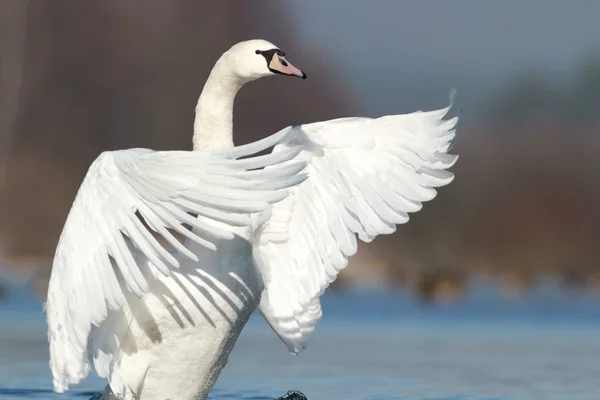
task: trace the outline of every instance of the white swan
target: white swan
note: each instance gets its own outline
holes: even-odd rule
[[[204,399],[212,387],[249,316],[257,307],[291,352],[300,352],[321,316],[319,296],[357,250],[356,234],[367,243],[379,234],[389,234],[436,194],[434,187],[448,184],[454,176],[445,170],[453,165],[457,157],[447,154],[457,119],[441,120],[451,108],[377,118],[347,118],[287,128],[256,143],[234,148],[232,137],[232,112],[235,95],[245,82],[276,74],[307,76],[290,64],[277,46],[258,39],[233,45],[216,63],[197,102],[193,151],[158,152],[136,149],[103,153],[92,164],[73,204],[56,251],[46,304],[54,391],[62,392],[89,373],[86,347],[92,343],[94,365],[99,376],[108,378],[112,390],[123,399]],[[142,215],[147,225],[171,243],[177,250],[168,254],[135,215]],[[165,228],[176,230],[188,237],[183,247]],[[272,154],[238,160],[274,145]],[[184,227],[184,223],[193,227],[193,233]]]

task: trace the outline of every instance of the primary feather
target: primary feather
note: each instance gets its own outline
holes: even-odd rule
[[[175,151],[157,152],[146,149],[134,149],[102,153],[91,165],[77,195],[60,238],[54,259],[46,306],[49,330],[51,365],[56,391],[64,391],[70,383],[77,383],[88,374],[89,368],[86,351],[92,326],[100,326],[110,310],[117,310],[122,306],[128,291],[141,298],[149,290],[142,266],[135,260],[142,254],[161,274],[169,275],[172,268],[179,268],[179,261],[161,245],[139,218],[138,213],[150,228],[186,257],[198,262],[196,255],[190,251],[173,235],[172,230],[211,250],[215,250],[214,239],[233,239],[229,226],[245,226],[253,223],[250,214],[266,210],[270,204],[283,200],[288,193],[285,189],[306,179],[300,172],[304,167],[303,162],[281,163],[294,158],[301,149],[291,148],[281,152],[239,160],[235,158],[261,151],[273,144],[271,139],[239,149],[215,153]],[[200,218],[190,217],[189,212],[197,214]],[[194,229],[190,231],[184,224],[190,224]]]
[[[274,151],[284,151],[293,145],[304,148],[295,159],[308,163],[306,170],[310,178],[293,188],[286,199],[271,206],[269,219],[258,226],[254,235],[254,256],[263,276],[265,287],[259,308],[266,320],[293,353],[297,353],[304,349],[308,337],[321,317],[320,295],[348,263],[348,258],[357,251],[356,237],[368,243],[380,234],[389,234],[395,231],[396,225],[408,222],[409,213],[419,211],[423,202],[433,199],[436,194],[435,188],[446,185],[453,180],[453,174],[447,171],[457,160],[457,156],[446,154],[455,135],[456,118],[442,120],[452,106],[441,110],[383,117],[377,119],[347,118],[287,128],[289,135]]]

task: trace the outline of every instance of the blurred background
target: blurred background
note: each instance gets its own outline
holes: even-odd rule
[[[551,281],[554,301],[584,296],[595,311],[600,293],[600,76],[600,2],[547,0],[455,1],[264,0],[260,2],[176,0],[172,1],[4,0],[0,3],[0,286],[0,295],[11,292],[9,281],[25,279],[43,299],[55,246],[76,191],[89,165],[101,151],[125,148],[190,149],[195,102],[217,57],[238,41],[263,37],[284,49],[292,62],[308,73],[308,80],[264,79],[244,87],[236,101],[234,135],[237,145],[261,138],[289,125],[348,116],[376,116],[446,107],[450,88],[457,87],[462,118],[454,153],[461,155],[453,170],[457,179],[395,233],[363,246],[332,288],[337,291],[362,285],[416,299],[418,304],[461,304],[486,281],[485,291],[497,291],[500,301],[523,299]],[[560,309],[554,302],[549,314]]]
[[[235,140],[239,144],[260,138],[292,124],[359,115],[371,117],[445,107],[451,87],[459,88],[458,104],[463,110],[456,152],[461,158],[453,170],[458,178],[394,235],[380,238],[362,249],[339,279],[338,286],[363,282],[415,289],[424,296],[459,297],[470,277],[487,273],[511,293],[524,291],[542,275],[556,275],[565,285],[600,292],[600,135],[600,27],[595,21],[600,4],[582,1],[575,7],[560,1],[511,1],[494,4],[470,0],[458,2],[322,1],[262,2],[259,7],[248,2],[149,1],[143,2],[50,1],[3,1],[0,17],[0,266],[30,271],[41,269],[41,290],[59,235],[77,189],[89,165],[101,151],[132,147],[160,149],[190,149],[194,106],[214,61],[234,43],[250,38],[266,38],[286,50],[291,60],[309,73],[308,81],[273,79],[257,81],[241,90],[235,109]],[[273,92],[287,101],[273,101]]]

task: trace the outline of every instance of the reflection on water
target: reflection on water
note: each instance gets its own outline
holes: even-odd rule
[[[552,287],[544,287],[522,300],[509,302],[501,300],[492,289],[483,284],[476,286],[467,299],[460,304],[441,306],[419,306],[406,296],[357,291],[343,294],[330,293],[323,299],[324,317],[306,351],[298,356],[289,355],[284,346],[257,314],[253,316],[232,354],[228,365],[210,396],[216,399],[272,399],[291,389],[301,390],[310,399],[417,399],[578,400],[597,400],[600,396],[600,342],[600,301],[564,292]],[[35,297],[24,288],[16,288],[0,305],[0,399],[50,398],[71,399],[86,399],[103,388],[104,383],[93,375],[67,394],[60,396],[52,393],[43,315]]]

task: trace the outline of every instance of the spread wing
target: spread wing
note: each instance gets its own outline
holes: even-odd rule
[[[303,150],[295,159],[309,163],[306,168],[309,178],[291,190],[289,197],[271,207],[267,219],[255,232],[253,249],[255,260],[262,273],[265,285],[259,309],[267,321],[292,352],[296,353],[304,349],[307,338],[321,317],[320,295],[348,263],[348,258],[357,251],[356,233],[361,240],[368,242],[380,234],[388,234],[395,231],[396,225],[408,222],[409,213],[419,211],[423,202],[433,199],[436,194],[435,188],[450,183],[454,175],[447,171],[456,161],[457,156],[446,154],[455,135],[454,128],[458,119],[442,120],[451,107],[435,111],[387,116],[376,119],[350,118],[329,121],[288,128],[291,133],[274,151],[285,151],[292,146],[302,146]]]
[[[286,197],[288,188],[306,179],[300,172],[304,167],[303,162],[282,163],[295,157],[300,149],[291,148],[279,153],[240,159],[272,146],[284,137],[284,132],[252,144],[231,149],[208,152],[169,151],[157,152],[145,149],[133,149],[103,153],[93,162],[79,190],[61,235],[54,259],[46,306],[50,347],[50,363],[56,392],[67,390],[69,384],[78,382],[90,372],[86,349],[92,325],[98,326],[106,319],[108,311],[118,309],[124,304],[125,290],[142,297],[149,288],[135,256],[141,253],[157,270],[166,275],[179,266],[179,261],[158,242],[147,227],[159,234],[185,257],[196,260],[196,256],[183,246],[170,231],[174,231],[211,249],[215,249],[214,240],[234,238],[228,227],[249,225],[252,221],[251,214],[263,211],[272,203],[280,201]],[[196,214],[204,218],[195,218],[188,213]],[[147,226],[137,216],[142,216]]]

